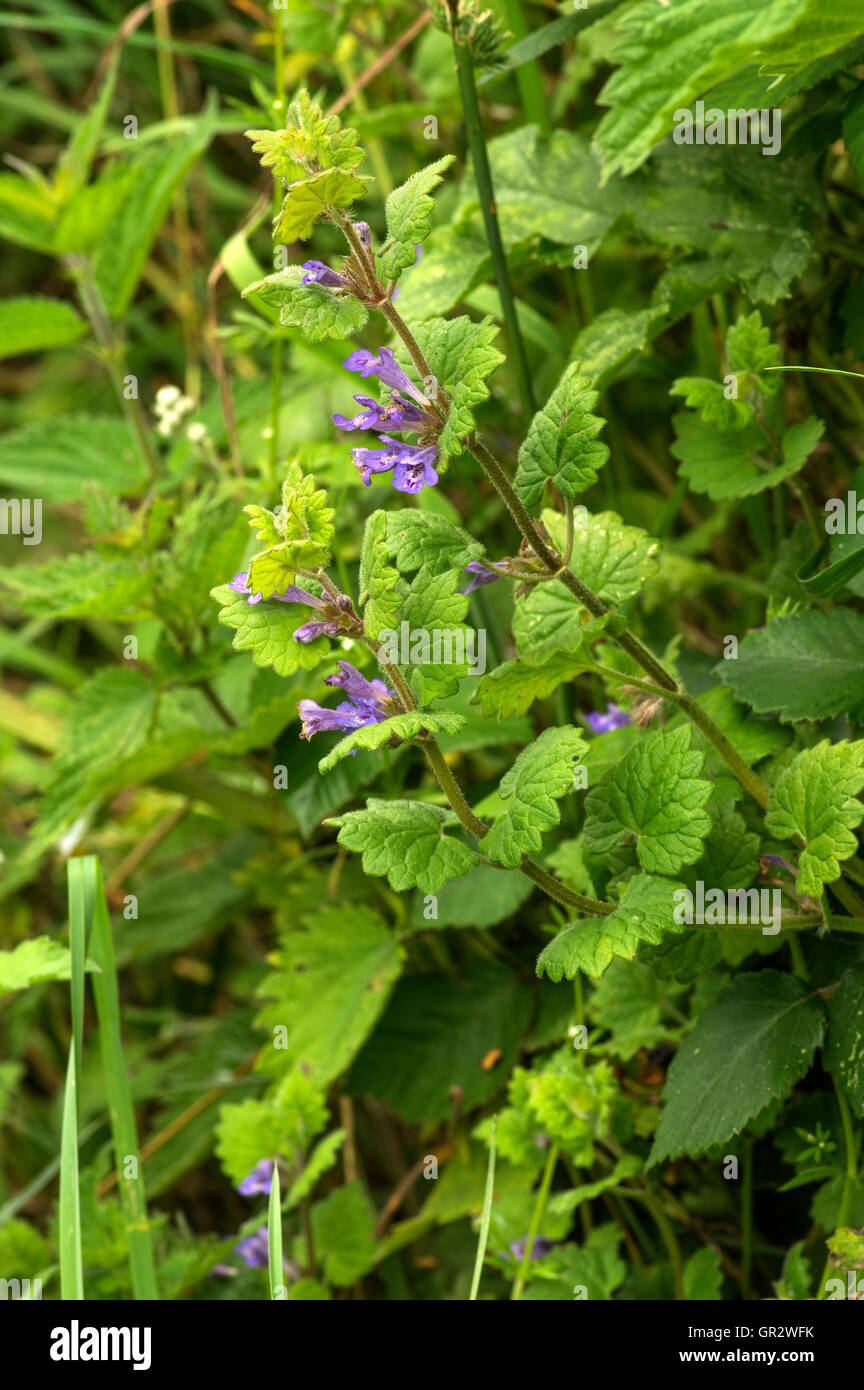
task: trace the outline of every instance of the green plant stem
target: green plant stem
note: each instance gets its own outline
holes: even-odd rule
[[[519,1301],[523,1292],[535,1240],[538,1234],[548,1199],[555,1168],[559,1157],[559,1147],[553,1143],[550,1147],[533,1211],[521,1263],[511,1291],[511,1301]]]
[[[673,1228],[659,1200],[651,1190],[646,1187],[638,1192],[634,1189],[628,1189],[629,1195],[639,1197],[647,1207],[656,1225],[670,1260],[673,1274],[676,1301],[686,1301],[683,1279],[683,1265],[680,1247]]]
[[[551,126],[541,67],[536,59],[521,65],[515,72],[525,112],[529,122],[537,125],[543,137],[547,140],[551,134]],[[503,0],[507,23],[517,43],[528,36],[529,28],[525,15],[522,0]]]
[[[493,1116],[491,1125],[490,1146],[478,1243],[469,1297],[469,1301],[476,1301],[488,1239],[494,1190],[494,1183],[496,1152],[496,1135],[497,1119]]]
[[[535,408],[529,367],[522,337],[497,215],[494,190],[478,100],[471,54],[467,45],[458,42],[454,32],[453,45],[465,118],[466,136],[478,189],[485,230],[494,269],[508,341],[511,347],[521,408],[526,422],[533,416]],[[447,0],[452,11],[456,0]]]
[[[845,1096],[838,1087],[835,1092],[843,1130],[845,1151],[845,1172],[844,1185],[836,1222],[836,1229],[847,1226],[850,1219],[854,1193],[858,1177],[858,1147],[850,1108]],[[817,1295],[822,1300],[825,1295],[825,1286],[833,1268],[829,1256],[824,1267]]]

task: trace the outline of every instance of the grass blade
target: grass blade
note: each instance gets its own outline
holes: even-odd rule
[[[81,860],[85,884],[85,894],[91,906],[89,943],[90,957],[98,969],[91,975],[98,1019],[103,1075],[111,1126],[118,1183],[128,1239],[130,1271],[134,1297],[140,1300],[158,1300],[158,1292],[134,1110],[125,1066],[120,1025],[119,999],[113,939],[100,866],[97,858],[90,856]]]
[[[283,1262],[282,1218],[281,1209],[280,1184],[278,1165],[274,1164],[268,1211],[268,1252],[269,1276],[271,1300],[284,1300],[285,1293]]]
[[[83,1041],[84,991],[88,912],[88,894],[81,861],[73,859],[67,865],[70,965],[70,991],[72,1031],[63,1104],[60,1163],[59,1208],[59,1248],[61,1296],[64,1300],[84,1300],[79,1180],[78,1087]]]
[[[491,1129],[489,1157],[480,1226],[478,1245],[469,1297],[469,1301],[476,1301],[488,1239],[494,1188],[494,1182],[496,1151],[496,1128],[497,1120],[493,1117]]]

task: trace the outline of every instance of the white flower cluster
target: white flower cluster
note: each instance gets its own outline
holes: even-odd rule
[[[180,388],[174,385],[168,385],[160,388],[156,393],[154,410],[157,418],[157,433],[165,437],[169,437],[176,433],[184,418],[194,407],[194,400],[181,392]],[[207,438],[207,428],[202,422],[192,422],[187,426],[186,437],[192,444],[202,444]]]

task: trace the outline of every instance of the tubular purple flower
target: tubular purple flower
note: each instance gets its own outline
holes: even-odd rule
[[[261,602],[263,597],[261,593],[253,594],[247,570],[236,573],[228,587],[238,594],[248,595],[248,603],[252,605]],[[270,597],[283,602],[302,602],[317,605],[320,601],[314,596],[295,586],[291,586],[281,595],[275,594]]]
[[[469,582],[459,591],[464,595],[468,595],[478,588],[496,582],[506,571],[504,561],[497,562],[489,561],[484,562],[478,561],[470,561],[465,567],[465,573],[471,575]],[[496,574],[490,571],[489,566],[501,569],[502,574]]]
[[[396,464],[399,458],[399,446],[391,443],[386,449],[371,449],[362,445],[351,450],[354,466],[360,474],[365,487],[371,485],[371,475],[390,471]]]
[[[359,222],[353,225],[353,229],[357,234],[362,244],[366,248],[370,248],[372,237],[371,229],[368,223],[364,222]]]
[[[243,1195],[250,1196],[261,1193],[269,1195],[272,1186],[275,1163],[274,1159],[263,1159],[258,1162],[249,1175],[241,1181],[236,1190]]]
[[[365,408],[351,418],[337,413],[332,416],[333,423],[339,428],[346,431],[361,429],[379,429],[386,428],[400,431],[419,430],[429,422],[425,413],[409,402],[404,401],[394,389],[391,393],[389,402],[382,404],[365,395],[355,395],[354,399]]]
[[[350,732],[370,724],[381,722],[392,712],[392,693],[383,681],[376,679],[369,681],[350,663],[340,659],[337,671],[326,678],[326,684],[343,688],[349,694],[349,699],[340,703],[335,709],[328,709],[311,700],[301,700],[298,705],[302,721],[301,738],[309,739],[316,733],[333,731]]]
[[[399,461],[394,468],[393,477],[393,485],[396,490],[410,494],[417,494],[426,486],[435,486],[438,481],[438,474],[433,465],[438,451],[433,447],[422,449],[411,447],[401,450]]]
[[[555,1247],[556,1242],[541,1236],[536,1236],[532,1242],[530,1256],[532,1260],[541,1258],[551,1252]],[[521,1261],[524,1257],[528,1238],[527,1236],[511,1243],[509,1248],[516,1259]]]
[[[268,1264],[269,1246],[268,1232],[266,1226],[252,1235],[241,1239],[234,1248],[234,1253],[240,1255],[246,1265],[251,1268],[258,1267],[266,1268]]]
[[[605,714],[600,712],[590,712],[585,716],[588,723],[594,733],[601,734],[631,725],[631,720],[628,714],[612,703],[607,703],[607,709]]]
[[[381,704],[389,703],[392,697],[392,693],[383,681],[376,678],[371,681],[367,680],[351,663],[344,659],[339,659],[336,672],[324,678],[326,684],[344,689],[351,700],[356,703]]]
[[[316,283],[328,288],[345,289],[351,289],[351,282],[345,277],[334,271],[323,262],[316,260],[311,260],[303,263],[304,274],[301,282],[306,285]]]
[[[398,364],[392,350],[383,346],[377,356],[368,349],[357,349],[342,364],[347,370],[357,372],[364,378],[375,375],[385,384],[400,391],[405,391],[421,406],[429,405],[426,399]]]

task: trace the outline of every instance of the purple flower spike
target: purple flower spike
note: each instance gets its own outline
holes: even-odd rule
[[[264,1268],[268,1267],[269,1245],[268,1232],[266,1227],[262,1227],[259,1231],[252,1235],[241,1239],[234,1248],[234,1253],[239,1254],[248,1267],[259,1267]]]
[[[542,1236],[534,1237],[531,1248],[530,1259],[538,1259],[550,1253],[555,1247],[556,1242]],[[521,1261],[524,1257],[528,1238],[527,1236],[519,1240],[512,1242],[509,1247],[516,1260]]]
[[[394,468],[393,485],[396,490],[404,493],[415,494],[420,492],[424,486],[435,486],[438,481],[438,474],[433,465],[437,452],[434,447],[420,449],[411,447],[401,450],[399,461]]]
[[[505,572],[505,562],[492,562],[470,561],[465,567],[465,574],[470,573],[471,577],[466,585],[459,591],[465,595],[469,595],[480,587],[496,582],[501,576],[490,571],[489,566]]]
[[[325,263],[315,260],[310,260],[303,264],[304,275],[301,282],[306,285],[316,283],[328,288],[344,289],[351,288],[351,282],[345,277],[329,268]]]
[[[269,1194],[272,1186],[275,1163],[273,1159],[263,1159],[258,1162],[250,1174],[238,1185],[236,1190],[244,1196],[250,1196],[260,1194]]]
[[[354,416],[349,418],[337,413],[332,416],[333,423],[339,428],[346,431],[361,429],[393,429],[398,431],[421,430],[428,422],[426,414],[416,406],[403,400],[396,391],[392,391],[389,402],[382,404],[367,396],[355,395],[354,399],[364,408]]]
[[[324,708],[311,700],[301,700],[298,705],[302,721],[301,738],[309,739],[316,733],[333,731],[350,732],[370,724],[381,722],[390,714],[392,693],[383,681],[377,679],[369,681],[347,661],[340,659],[337,672],[326,678],[326,684],[343,688],[350,697],[333,709]]]
[[[359,705],[363,703],[378,705],[388,702],[391,698],[391,692],[383,681],[379,679],[368,680],[350,663],[344,659],[339,659],[337,672],[325,678],[326,684],[343,688],[351,700]]]
[[[386,347],[381,347],[378,357],[368,349],[359,349],[352,353],[342,364],[347,370],[359,372],[362,377],[376,376],[385,384],[397,390],[407,392],[419,405],[424,406],[429,403],[398,364],[392,350]]]
[[[613,703],[608,703],[606,713],[591,712],[586,715],[586,719],[593,732],[597,734],[606,733],[630,725],[631,721],[628,715]]]

